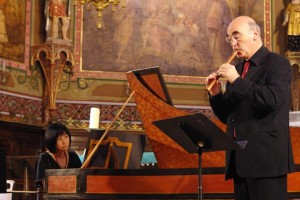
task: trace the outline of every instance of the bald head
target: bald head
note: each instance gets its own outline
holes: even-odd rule
[[[251,29],[257,31],[259,37],[261,40],[261,33],[259,25],[250,17],[246,16],[240,16],[236,18],[229,24],[228,28],[231,28],[229,27],[234,25],[243,26],[245,28],[247,28],[248,25],[248,29]]]
[[[229,25],[227,29],[227,37],[232,38],[233,35],[238,35],[238,39],[232,41],[231,44],[232,48],[235,50],[241,51],[240,52],[239,56],[248,59],[262,46],[262,41],[260,28],[257,24],[251,17],[245,16],[240,16],[236,18],[229,24]]]

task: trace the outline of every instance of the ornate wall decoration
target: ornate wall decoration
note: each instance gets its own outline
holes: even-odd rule
[[[52,111],[53,121],[57,121],[62,122],[72,128],[80,128],[87,129],[89,126],[90,107],[97,107],[101,109],[100,124],[100,128],[105,130],[124,104],[118,103],[114,105],[109,105],[109,103],[101,102],[94,104],[90,102],[79,101],[75,102],[64,101],[58,100],[56,110]],[[42,103],[40,99],[27,96],[4,92],[0,94],[0,120],[18,122],[43,126],[45,125],[42,120]],[[142,130],[143,128],[140,117],[136,109],[136,104],[129,104],[124,109],[120,116],[113,125],[111,129],[120,130]],[[209,107],[193,106],[180,106],[179,108],[191,113],[202,112],[210,118],[216,118]]]
[[[36,124],[34,125],[42,124],[41,121],[41,112],[42,104],[41,100],[40,100],[36,98],[15,94],[7,93],[4,92],[0,94],[1,103],[0,106],[0,119],[7,121],[12,121],[30,124]]]

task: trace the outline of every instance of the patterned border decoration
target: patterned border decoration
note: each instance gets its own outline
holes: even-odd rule
[[[264,3],[265,10],[264,17],[264,23],[265,21],[264,28],[264,42],[266,47],[270,50],[272,50],[271,35],[271,1],[269,0],[265,0]]]
[[[117,104],[111,105],[105,102],[100,102],[93,104],[90,102],[86,103],[81,101],[72,102],[57,101],[57,109],[51,112],[54,121],[58,121],[63,123],[72,128],[88,128],[91,107],[97,107],[101,109],[100,123],[100,127],[104,129],[109,125],[121,108],[122,104]],[[42,103],[40,99],[34,98],[27,96],[8,93],[0,94],[0,120],[17,122],[35,125],[39,125],[43,126],[42,119]],[[126,106],[119,118],[111,128],[115,130],[143,130],[143,126],[135,104],[133,103]],[[210,107],[194,106],[187,106],[181,105],[178,108],[190,113],[194,113],[201,112],[210,118],[215,118],[215,117]]]
[[[42,111],[42,104],[41,100],[34,98],[26,96],[14,94],[5,93],[3,92],[0,96],[1,101],[0,102],[0,119],[6,121],[11,121],[29,124],[41,124],[42,122],[41,115],[42,117],[41,109]]]

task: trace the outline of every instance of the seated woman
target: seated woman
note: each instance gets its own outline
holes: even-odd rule
[[[67,127],[60,123],[52,123],[46,130],[44,138],[44,143],[47,149],[47,151],[40,154],[37,161],[36,166],[36,175],[35,182],[34,186],[41,189],[45,187],[45,169],[57,169],[76,168],[80,168],[82,164],[76,152],[69,149],[71,142],[71,136],[69,131]]]

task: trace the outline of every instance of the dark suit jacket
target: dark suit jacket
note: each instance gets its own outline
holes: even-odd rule
[[[210,97],[211,106],[215,114],[222,122],[227,124],[227,128],[226,132],[229,137],[233,137],[234,129],[236,134],[235,140],[239,143],[243,144],[247,143],[244,149],[229,151],[226,154],[226,179],[231,178],[235,172],[242,177],[272,177],[286,174],[295,171],[289,131],[289,114],[291,95],[290,87],[292,78],[290,62],[287,59],[277,54],[271,52],[263,46],[250,59],[250,68],[244,79],[240,77],[235,80],[233,84],[227,83],[225,93]],[[236,66],[237,71],[242,74],[243,63],[241,63]]]

